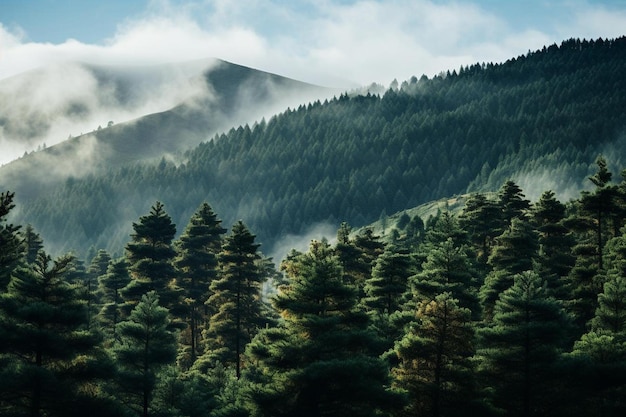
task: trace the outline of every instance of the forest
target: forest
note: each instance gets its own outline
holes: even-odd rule
[[[18,206],[10,216],[18,224],[33,224],[55,256],[72,250],[83,258],[92,250],[103,248],[112,253],[122,253],[131,224],[157,200],[163,202],[175,224],[185,224],[202,201],[209,201],[228,225],[242,218],[255,232],[267,254],[287,234],[304,234],[313,224],[324,223],[336,228],[343,220],[359,228],[387,215],[434,200],[474,191],[494,191],[508,179],[514,179],[534,202],[542,190],[551,189],[563,202],[576,197],[579,191],[590,186],[586,178],[594,173],[594,161],[599,154],[607,155],[613,172],[626,165],[626,37],[612,40],[568,40],[501,63],[479,63],[431,77],[415,77],[392,85],[380,94],[376,88],[302,105],[256,123],[235,128],[211,138],[184,153],[168,154],[153,163],[130,163],[85,176],[70,176],[64,182],[33,192],[33,185],[10,181],[10,164],[0,170],[0,190],[12,190]],[[36,160],[29,171],[44,179],[49,176]],[[36,155],[58,152],[53,146]],[[153,128],[169,132],[166,125]]]
[[[314,240],[307,251],[292,251],[277,267],[260,252],[255,232],[240,220],[228,230],[208,202],[200,204],[179,233],[165,206],[157,201],[131,225],[122,257],[114,257],[102,248],[84,261],[70,253],[53,257],[46,252],[46,244],[32,225],[12,225],[7,220],[15,206],[14,192],[0,194],[0,414],[4,416],[84,416],[86,412],[93,416],[399,416],[623,416],[626,411],[626,172],[616,181],[604,157],[599,156],[588,189],[564,204],[548,189],[532,204],[517,183],[507,179],[495,194],[473,193],[459,213],[443,210],[426,219],[402,215],[383,238],[368,228],[356,233],[343,221],[334,240]]]

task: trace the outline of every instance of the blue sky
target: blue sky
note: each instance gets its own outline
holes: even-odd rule
[[[404,80],[413,75],[429,75],[477,62],[498,62],[570,37],[590,38],[626,36],[626,1],[556,0],[537,1],[469,0],[446,1],[442,0],[182,0],[0,0],[0,79],[40,66],[64,60],[77,60],[113,64],[126,64],[168,62],[216,57],[307,81],[334,85],[379,83],[387,84],[393,79]]]

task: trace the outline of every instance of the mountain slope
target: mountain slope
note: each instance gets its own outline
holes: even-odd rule
[[[431,79],[415,77],[381,96],[342,96],[323,103],[317,102],[281,114],[265,122],[228,131],[186,153],[183,161],[176,164],[163,160],[156,165],[112,168],[104,175],[69,181],[34,200],[20,212],[20,223],[32,223],[48,242],[63,250],[97,246],[119,251],[127,240],[131,224],[159,198],[181,229],[202,201],[209,202],[227,225],[243,218],[268,249],[285,235],[304,233],[315,223],[347,221],[354,226],[364,225],[386,215],[436,199],[478,189],[497,189],[507,179],[529,178],[521,187],[532,198],[550,187],[563,199],[562,190],[581,190],[599,152],[611,162],[622,164],[626,148],[620,146],[626,127],[626,38],[608,41],[568,41],[498,64],[479,64]],[[549,173],[548,178],[526,176],[532,172]]]
[[[304,83],[219,60],[207,60],[176,65],[131,68],[94,66],[84,64],[68,66],[69,71],[79,73],[90,80],[95,97],[90,104],[86,98],[69,94],[66,101],[60,100],[56,109],[36,108],[24,98],[24,107],[33,107],[22,120],[12,115],[0,120],[5,136],[16,137],[27,135],[41,138],[59,129],[54,124],[78,123],[93,123],[93,119],[108,112],[129,116],[148,109],[164,109],[123,123],[104,122],[90,133],[71,138],[41,151],[30,154],[0,168],[0,185],[21,191],[21,201],[27,201],[49,187],[70,177],[78,177],[131,162],[159,159],[165,155],[182,151],[231,126],[253,121],[280,111],[287,107],[332,94],[332,90]],[[24,126],[37,124],[32,121],[42,119],[48,121],[36,131],[27,132]],[[13,81],[18,85],[42,77],[37,73]]]

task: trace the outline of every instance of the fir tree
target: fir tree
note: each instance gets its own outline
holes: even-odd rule
[[[555,371],[556,361],[566,345],[569,322],[560,303],[548,295],[545,283],[537,274],[530,271],[515,275],[513,286],[502,293],[496,303],[492,323],[478,332],[479,340],[478,357],[480,361],[483,374],[494,391],[493,404],[511,416],[550,415],[553,406],[551,402],[555,393],[551,389]]]
[[[250,392],[253,402],[253,415],[314,417],[321,416],[373,416],[388,412],[402,403],[400,398],[388,390],[388,372],[385,365],[379,358],[380,346],[373,334],[369,332],[367,316],[357,309],[355,289],[343,283],[341,266],[328,243],[313,241],[308,252],[298,258],[296,268],[291,268],[298,273],[290,277],[275,299],[275,305],[285,320],[282,327],[262,331],[249,347],[248,352],[256,366],[250,372],[255,384]]]
[[[133,223],[134,232],[131,236],[132,240],[127,244],[126,249],[129,272],[132,280],[121,293],[127,304],[125,311],[130,311],[139,301],[143,295],[150,291],[156,291],[163,305],[174,315],[179,312],[180,307],[179,300],[179,292],[175,284],[176,273],[172,264],[175,254],[172,244],[176,229],[169,215],[165,212],[163,204],[157,201],[148,215],[141,216],[138,223]]]
[[[217,361],[222,364],[235,367],[237,380],[241,377],[242,359],[245,348],[265,322],[262,312],[261,287],[264,280],[264,276],[257,262],[261,259],[258,250],[259,244],[255,243],[255,237],[243,223],[240,221],[233,226],[231,234],[226,237],[221,251],[218,257],[220,265],[220,275],[218,279],[212,281],[210,288],[213,293],[207,303],[216,311],[209,320],[209,327],[206,337],[206,347],[207,351],[202,359],[203,363]]]
[[[110,373],[106,368],[108,363],[105,355],[97,349],[98,338],[86,330],[86,314],[76,287],[68,283],[66,276],[74,259],[70,256],[64,256],[54,261],[44,251],[40,251],[36,261],[29,267],[22,267],[15,271],[6,293],[0,296],[0,370],[0,415],[60,416],[79,415],[83,412],[72,408],[74,404],[85,404],[89,402],[90,390],[85,388],[97,378]]]
[[[102,305],[98,315],[98,319],[109,344],[118,342],[117,325],[123,318],[122,308],[124,301],[120,292],[129,284],[131,279],[128,272],[128,266],[125,258],[120,258],[111,261],[107,269],[107,273],[98,277],[98,291]]]
[[[461,307],[448,291],[438,295],[432,300],[425,300],[420,303],[415,314],[414,320],[407,328],[407,333],[395,345],[394,351],[400,363],[393,371],[396,384],[408,392],[410,400],[404,415],[454,416],[476,412],[476,390],[473,379],[473,367],[471,359],[474,353],[474,332],[471,320],[471,311]]]
[[[119,368],[118,382],[124,403],[143,417],[148,417],[151,413],[151,404],[154,390],[158,380],[159,370],[173,362],[176,356],[176,336],[168,329],[170,319],[167,309],[159,305],[159,298],[155,291],[150,291],[142,297],[140,301],[131,312],[127,320],[119,323],[117,331],[120,339],[119,343],[115,345],[114,352]]]
[[[202,351],[201,340],[202,330],[205,326],[209,305],[206,304],[211,294],[209,289],[212,282],[217,276],[218,261],[217,256],[220,251],[222,236],[227,230],[221,227],[221,222],[207,203],[203,203],[191,218],[189,223],[176,245],[178,255],[175,264],[179,271],[179,282],[184,294],[187,311],[186,316],[187,325],[184,344],[189,346],[188,359],[189,364],[193,364],[198,356]]]
[[[14,193],[7,192],[0,193],[0,294],[6,291],[6,288],[9,283],[12,273],[18,265],[23,256],[23,251],[20,239],[19,232],[20,227],[10,224],[6,224],[6,218],[9,213],[15,206],[13,203]]]

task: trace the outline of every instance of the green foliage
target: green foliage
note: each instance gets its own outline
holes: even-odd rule
[[[501,294],[496,303],[492,323],[478,330],[479,340],[478,357],[480,361],[480,367],[489,387],[493,388],[493,404],[510,415],[528,416],[535,415],[547,415],[555,407],[551,382],[556,376],[556,361],[566,345],[569,322],[559,302],[549,296],[544,282],[535,272],[527,271],[514,276],[514,284]]]
[[[413,321],[408,327],[407,333],[395,344],[394,351],[399,360],[399,364],[392,372],[395,378],[395,384],[408,392],[410,400],[402,415],[456,416],[465,413],[477,412],[476,389],[473,366],[471,359],[474,353],[474,330],[471,320],[471,311],[461,307],[448,291],[438,295],[432,300],[424,300],[418,305]]]
[[[245,347],[249,343],[266,321],[262,314],[261,286],[266,277],[258,264],[260,257],[258,250],[259,244],[255,243],[255,237],[241,220],[233,226],[231,234],[227,236],[218,257],[221,273],[219,278],[211,282],[210,288],[213,293],[207,302],[215,312],[209,319],[209,327],[206,333],[206,352],[202,362],[210,362],[217,361],[226,366],[235,366],[237,379],[241,376],[242,357]]]
[[[249,126],[236,127],[190,150],[176,162],[118,166],[98,175],[71,181],[37,194],[25,204],[19,219],[28,219],[49,243],[62,250],[86,249],[93,245],[117,252],[123,245],[127,224],[146,209],[145,204],[156,196],[166,203],[176,224],[185,224],[193,208],[208,200],[228,225],[243,218],[269,248],[283,235],[302,233],[315,222],[344,220],[358,227],[378,219],[382,212],[393,213],[425,202],[470,191],[496,190],[508,178],[528,189],[551,188],[555,190],[581,189],[596,155],[610,148],[616,159],[623,158],[624,143],[615,141],[624,130],[623,110],[626,106],[626,39],[583,41],[574,39],[497,64],[478,64],[449,75],[418,79],[381,96],[345,94],[324,102],[312,102]],[[537,185],[539,180],[546,180],[548,185]]]
[[[307,253],[300,255],[294,260],[298,265],[290,270],[294,272],[275,299],[275,304],[284,319],[283,327],[261,331],[248,349],[248,354],[256,364],[257,373],[251,376],[256,383],[250,393],[253,406],[253,415],[282,416],[298,415],[303,416],[373,416],[391,409],[400,398],[387,389],[388,373],[384,364],[377,356],[378,344],[373,334],[369,332],[367,316],[356,309],[356,294],[354,289],[343,283],[342,272],[339,262],[328,243],[313,241]]]
[[[20,239],[18,233],[20,227],[9,224],[5,224],[7,215],[15,206],[13,202],[14,194],[8,191],[0,194],[0,294],[5,292],[10,280],[11,273],[17,266],[23,255]]]
[[[53,261],[45,252],[40,251],[36,260],[31,266],[18,268],[14,273],[6,293],[0,295],[0,367],[0,414],[7,415],[60,416],[81,415],[72,409],[73,403],[98,405],[97,393],[87,388],[98,378],[111,375],[110,362],[104,354],[97,349],[98,338],[85,329],[87,322],[86,312],[76,287],[68,283],[67,276],[73,261],[72,256],[65,256]]]
[[[118,378],[119,392],[124,396],[122,402],[143,417],[149,417],[154,390],[159,378],[159,370],[173,362],[176,356],[176,336],[168,329],[170,320],[168,310],[159,305],[159,298],[156,292],[151,291],[144,295],[132,311],[128,319],[118,324],[117,332],[121,341],[113,349],[117,363],[119,367]]]
[[[122,295],[127,304],[126,311],[131,310],[148,291],[156,291],[162,299],[163,304],[168,308],[175,308],[174,313],[178,313],[180,308],[179,301],[179,292],[175,285],[176,272],[171,262],[175,255],[172,245],[176,229],[169,215],[165,212],[163,204],[157,201],[152,207],[148,215],[141,216],[138,223],[133,223],[134,232],[131,236],[132,240],[126,245],[126,254],[131,281],[122,291]]]
[[[191,218],[185,230],[176,245],[177,254],[175,264],[179,272],[179,284],[183,290],[186,310],[185,315],[186,327],[184,337],[185,348],[179,361],[186,363],[188,368],[202,351],[202,330],[206,327],[208,316],[216,312],[206,310],[210,305],[206,304],[211,294],[210,288],[212,281],[218,276],[218,254],[221,250],[222,236],[227,230],[221,227],[221,222],[207,203],[203,203]]]

